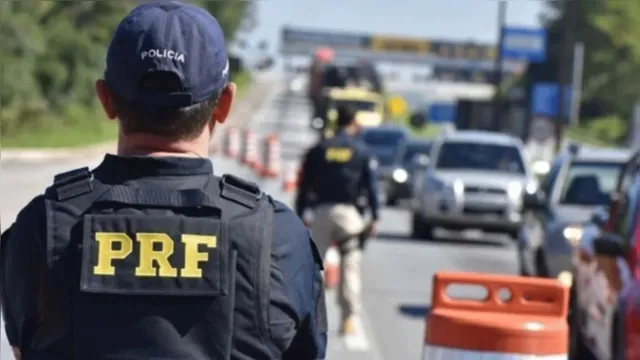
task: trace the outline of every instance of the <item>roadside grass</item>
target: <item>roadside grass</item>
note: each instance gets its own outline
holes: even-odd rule
[[[117,122],[107,120],[98,105],[96,108],[91,110],[74,108],[69,109],[64,117],[64,122],[57,118],[44,119],[41,123],[47,125],[34,128],[27,128],[14,132],[9,136],[0,133],[0,148],[64,148],[81,147],[114,141],[117,137]],[[233,80],[237,85],[237,96],[240,97],[244,95],[251,82],[250,73],[244,72],[235,76]]]

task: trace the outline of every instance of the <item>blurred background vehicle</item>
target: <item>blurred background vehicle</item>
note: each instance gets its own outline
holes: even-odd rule
[[[409,137],[409,131],[405,128],[397,125],[389,124],[384,124],[378,127],[363,128],[358,137],[366,144],[377,161],[379,181],[379,189],[382,199],[386,200],[388,195],[388,187],[395,169],[395,162],[397,154],[405,144]]]
[[[618,174],[607,208],[603,207],[596,210],[591,217],[591,221],[584,226],[584,233],[572,257],[572,273],[574,277],[571,288],[570,317],[570,359],[592,358],[600,360],[636,358],[640,352],[640,345],[635,339],[638,334],[638,321],[640,317],[637,306],[640,301],[640,278],[637,270],[640,251],[640,223],[637,219],[640,215],[640,152],[636,151],[624,164]]]
[[[431,161],[426,171],[425,179],[414,195],[412,210],[412,233],[415,238],[431,238],[435,227],[458,230],[469,228],[477,228],[490,232],[503,232],[516,239],[522,220],[522,205],[525,188],[535,181],[523,158],[522,142],[517,138],[509,135],[491,132],[470,130],[455,132],[442,136],[434,141]]]
[[[426,169],[430,160],[429,156],[433,141],[419,138],[411,138],[399,148],[396,154],[394,162],[393,170],[387,184],[387,206],[396,206],[400,200],[408,200],[412,198],[413,182],[422,177],[418,176]]]
[[[327,113],[322,122],[322,127],[318,128],[324,131],[326,135],[332,135],[335,131],[337,116],[337,111],[340,106],[350,106],[356,110],[356,121],[363,127],[373,127],[378,126],[383,123],[384,117],[384,100],[382,95],[362,88],[354,87],[347,87],[345,88],[335,88],[327,89],[326,108]]]
[[[630,156],[630,150],[590,148],[571,145],[553,160],[550,171],[544,179],[538,192],[527,198],[527,206],[533,209],[531,219],[525,226],[526,230],[519,248],[523,275],[559,278],[571,285],[571,261],[575,248],[583,236],[585,223],[589,222],[595,210],[608,205],[621,169]]]

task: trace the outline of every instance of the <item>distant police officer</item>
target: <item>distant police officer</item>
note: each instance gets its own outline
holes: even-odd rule
[[[108,155],[94,171],[84,168],[57,175],[52,186],[22,209],[12,227],[2,235],[1,297],[8,338],[16,354],[24,359],[216,359],[324,359],[326,346],[326,317],[321,276],[321,259],[306,227],[289,208],[265,195],[252,183],[230,175],[214,177],[207,146],[217,124],[225,122],[234,97],[235,85],[229,82],[227,52],[223,34],[216,20],[204,10],[184,3],[163,1],[138,6],[120,23],[108,51],[104,79],[96,83],[97,94],[109,118],[118,119],[120,127],[118,155]]]
[[[323,257],[331,241],[336,241],[341,253],[341,279],[338,296],[342,315],[341,332],[348,333],[354,331],[354,319],[361,307],[360,294],[361,283],[360,274],[361,253],[360,248],[360,236],[363,232],[374,233],[378,214],[378,202],[375,170],[376,164],[364,144],[355,138],[359,128],[355,118],[355,111],[348,107],[339,107],[337,120],[338,130],[335,136],[323,140],[307,152],[304,160],[296,203],[296,212],[302,217],[308,205],[308,193],[314,193],[315,201],[311,231]],[[368,195],[372,219],[371,224],[366,224],[356,204],[363,188]]]

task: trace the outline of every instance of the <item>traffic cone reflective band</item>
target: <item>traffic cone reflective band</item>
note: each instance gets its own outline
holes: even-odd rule
[[[254,132],[250,129],[245,129],[243,133],[243,137],[244,139],[242,151],[241,162],[243,164],[251,167],[255,169],[259,167],[258,155],[257,142],[257,137]]]
[[[262,177],[274,178],[279,176],[280,172],[280,166],[281,150],[280,143],[277,137],[273,134],[269,134],[265,139],[263,145],[263,157],[261,173]]]
[[[225,156],[230,157],[236,157],[239,155],[240,147],[240,134],[237,128],[233,127],[229,127],[226,132],[226,136],[225,136],[223,145],[224,147],[223,152]]]
[[[551,279],[456,272],[438,272],[434,276],[431,313],[426,316],[425,346],[423,360],[478,359],[566,360],[568,355],[568,328],[567,321],[569,289],[555,279]],[[468,285],[485,287],[489,296],[484,300],[455,299],[446,293],[450,285]],[[503,299],[500,294],[509,291],[510,299]]]
[[[330,289],[336,287],[340,279],[340,255],[336,245],[335,244],[331,244],[326,253],[324,261],[324,282],[325,288]]]
[[[286,167],[285,172],[283,178],[283,191],[290,192],[294,191],[297,187],[297,167],[295,164],[291,164]]]

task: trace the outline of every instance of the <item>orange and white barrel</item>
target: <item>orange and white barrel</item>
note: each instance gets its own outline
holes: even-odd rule
[[[336,245],[333,242],[329,247],[325,255],[324,262],[324,285],[326,289],[331,289],[336,287],[340,280],[340,254]]]
[[[263,156],[262,167],[260,175],[267,178],[277,178],[280,174],[280,168],[281,148],[279,140],[275,134],[270,134],[265,137],[263,144],[263,149],[262,154]]]
[[[259,168],[258,147],[258,140],[256,134],[250,129],[245,129],[243,133],[243,144],[241,158],[241,163],[255,169]]]
[[[223,143],[224,148],[223,151],[224,155],[228,157],[238,157],[240,150],[240,133],[237,128],[232,126],[227,129],[225,137]]]
[[[431,312],[426,317],[425,342],[423,356],[424,360],[554,360],[568,360],[568,328],[567,321],[569,289],[555,279],[551,279],[456,272],[439,272],[434,275]],[[476,300],[455,298],[447,293],[451,285],[463,285],[480,286],[486,289],[488,296],[483,300]]]
[[[283,186],[282,190],[285,192],[291,192],[295,191],[297,187],[298,177],[298,168],[297,164],[291,163],[285,166],[283,177]]]

